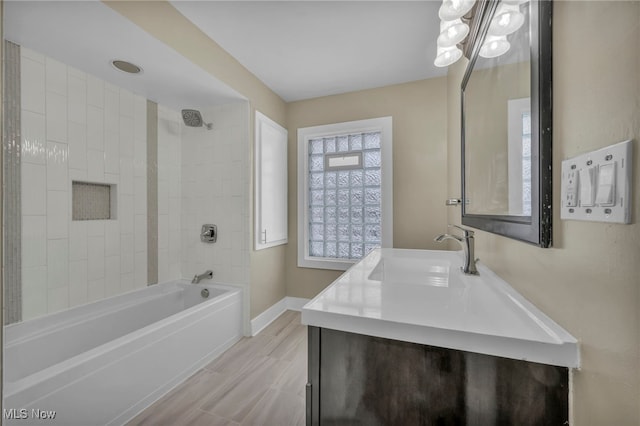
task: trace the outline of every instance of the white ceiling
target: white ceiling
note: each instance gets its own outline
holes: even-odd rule
[[[99,1],[21,1],[4,1],[4,16],[3,27],[5,39],[9,40],[96,76],[167,106],[178,109],[227,103],[243,99],[239,94],[113,10]],[[124,74],[112,67],[110,63],[114,58],[130,61],[142,67],[144,71],[141,75]]]
[[[286,101],[292,101],[412,81],[443,75],[447,70],[434,67],[435,43],[439,29],[437,14],[440,1],[185,1],[171,2],[179,11],[226,50]],[[56,59],[158,102],[177,109],[225,103],[240,100],[242,96],[98,0],[70,1],[4,1],[4,35],[7,39]],[[117,71],[109,64],[112,59],[129,60],[145,69],[142,75],[132,76]]]
[[[447,69],[436,68],[433,64],[439,27],[437,12],[441,1],[197,1],[179,0],[171,2],[177,9],[286,101],[292,101],[424,79],[444,75]]]

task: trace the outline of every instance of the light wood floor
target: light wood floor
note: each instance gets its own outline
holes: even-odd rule
[[[287,311],[255,337],[244,338],[217,359],[198,372],[132,420],[126,425],[209,426],[251,425],[270,426],[303,425],[305,421],[305,385],[307,378],[307,329],[300,322],[300,312]]]

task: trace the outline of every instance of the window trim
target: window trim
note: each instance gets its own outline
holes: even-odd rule
[[[309,140],[320,137],[328,137],[354,133],[364,133],[377,131],[381,133],[381,228],[382,232],[381,247],[388,248],[393,246],[393,162],[392,147],[393,143],[392,116],[301,128],[297,130],[298,144],[298,160],[297,164],[298,188],[297,201],[298,241],[298,267],[338,270],[345,270],[360,260],[352,259],[320,258],[309,256],[309,232],[308,225],[309,217],[308,205],[309,201],[308,164],[308,158]]]

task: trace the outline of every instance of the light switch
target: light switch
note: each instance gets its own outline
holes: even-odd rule
[[[589,168],[580,169],[579,173],[580,185],[580,195],[579,200],[580,206],[587,207],[594,206],[594,177],[595,167],[587,167]]]
[[[631,223],[632,201],[632,174],[633,158],[632,153],[633,143],[630,139],[592,151],[584,153],[562,161],[561,180],[561,205],[560,218],[564,220],[577,220],[626,224]]]
[[[616,174],[615,163],[600,165],[598,175],[598,183],[597,188],[596,203],[601,206],[615,206],[615,188]]]

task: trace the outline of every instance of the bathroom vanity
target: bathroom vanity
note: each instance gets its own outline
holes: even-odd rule
[[[479,263],[477,277],[461,273],[462,252],[421,250],[377,249],[351,268],[302,309],[302,322],[309,326],[309,378],[307,386],[307,424],[410,424],[414,425],[563,424],[568,421],[569,369],[579,367],[579,351],[576,339],[545,315],[485,266]]]

